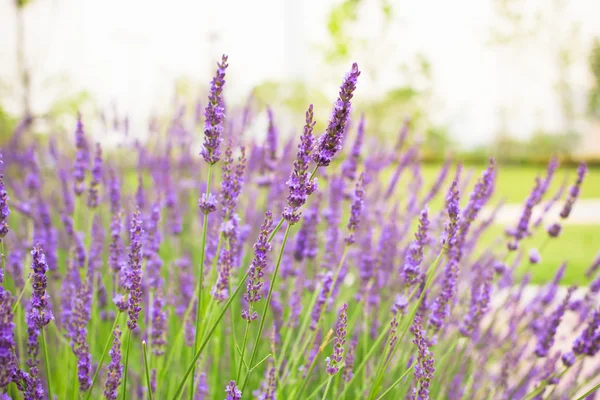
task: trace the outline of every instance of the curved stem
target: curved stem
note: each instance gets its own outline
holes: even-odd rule
[[[125,361],[124,369],[123,386],[123,394],[122,399],[125,400],[127,397],[127,387],[128,365],[129,357],[131,338],[131,329],[128,329],[127,338],[126,354]]]
[[[12,309],[13,315],[15,312],[20,305],[20,301],[25,292],[26,289],[31,281],[32,277],[32,274],[29,274],[29,276],[22,289],[13,306],[13,311]]]
[[[241,350],[240,362],[236,379],[236,382],[238,382],[240,378],[242,367],[244,363],[244,358],[247,341],[249,328],[250,324],[250,321],[247,321],[244,335],[243,344]]]
[[[146,377],[146,381],[149,399],[153,400],[153,396],[150,377],[150,372],[148,363],[147,352],[147,346],[145,341],[142,341],[143,354],[144,360],[145,369]]]
[[[329,389],[331,385],[332,379],[333,381],[333,376],[330,376],[327,381],[327,385],[326,387],[323,395],[322,400],[326,400],[326,397],[329,391]]]
[[[198,294],[196,306],[195,333],[195,337],[193,349],[193,352],[196,353],[200,336],[199,334],[202,317],[202,293],[203,289],[204,267],[206,244],[208,225],[208,213],[204,213],[203,226],[201,243],[200,264],[199,277],[197,290]],[[206,192],[205,194],[207,202],[210,194],[212,174],[212,169],[213,165],[209,163],[208,170],[208,174]],[[194,386],[195,364],[194,364],[190,381],[189,399],[192,400],[194,391]]]
[[[285,231],[280,252],[278,258],[270,283],[267,298],[264,306],[258,331],[254,345],[248,365],[252,366],[257,353],[261,336],[264,326],[268,309],[271,299],[277,276],[285,248],[289,235],[291,228],[291,224],[288,224]],[[246,386],[248,382],[250,375],[252,371],[250,370],[245,376],[241,391],[243,393]]]
[[[112,336],[110,336],[106,343],[100,360],[93,377],[91,385],[85,400],[89,400],[91,396],[93,388],[103,364],[103,362],[108,352],[108,350],[112,341]],[[120,310],[115,318],[111,331],[111,335],[115,329],[121,314]]]
[[[206,337],[203,341],[198,350],[194,356],[190,365],[187,369],[185,374],[178,386],[174,396],[173,395],[173,400],[177,400],[179,397],[188,378],[195,366],[196,362],[202,353],[208,342],[214,333],[219,324],[232,302],[237,296],[241,290],[245,285],[244,283],[248,275],[248,270],[241,279],[234,293],[230,297],[225,304],[211,328],[208,332]]]
[[[44,329],[42,329],[44,328],[40,329],[44,355],[45,361],[45,368],[47,381],[48,397],[49,399],[53,399],[52,390],[50,371],[49,364],[49,360],[47,348],[47,344],[45,336]]]

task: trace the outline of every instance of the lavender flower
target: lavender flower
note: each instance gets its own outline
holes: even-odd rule
[[[202,372],[203,373],[200,373],[197,379],[198,384],[194,399],[195,400],[205,400],[209,394],[208,388],[207,381],[206,373]]]
[[[155,294],[152,306],[152,326],[151,332],[152,338],[152,353],[157,356],[162,356],[165,352],[167,333],[167,314],[164,308],[164,300],[161,288],[159,288]]]
[[[77,128],[75,134],[75,143],[77,151],[73,170],[74,184],[74,191],[77,196],[79,196],[84,192],[85,188],[84,184],[86,172],[89,168],[90,158],[88,143],[86,138],[81,116],[81,114],[78,114],[77,121]]]
[[[458,262],[456,256],[456,250],[455,248],[457,240],[458,224],[460,211],[459,204],[459,194],[456,188],[458,182],[455,180],[451,187],[446,200],[449,219],[445,229],[445,240],[449,259],[445,267],[442,285],[442,290],[435,301],[433,312],[429,322],[438,330],[442,327],[446,318],[449,314],[449,304],[453,297],[456,289],[456,282],[458,274]]]
[[[535,354],[539,357],[546,357],[554,342],[556,332],[571,298],[574,288],[569,288],[568,292],[562,302],[550,316],[547,321],[543,330],[538,338],[538,342],[535,349]]]
[[[350,219],[347,226],[349,234],[345,239],[346,243],[349,245],[355,242],[355,238],[354,235],[359,226],[361,213],[363,208],[363,204],[364,190],[363,186],[364,184],[364,177],[362,172],[356,184],[353,202],[352,202]]]
[[[318,166],[328,166],[335,155],[341,148],[343,136],[349,117],[351,110],[351,101],[360,72],[356,63],[354,63],[351,70],[346,76],[340,88],[339,96],[334,106],[326,131],[318,140],[315,148],[312,153],[312,158]]]
[[[33,273],[32,280],[33,292],[31,302],[31,307],[28,318],[32,321],[37,328],[40,329],[49,324],[54,318],[52,314],[52,310],[48,307],[48,294],[46,293],[47,285],[47,275],[48,267],[45,256],[41,248],[38,243],[31,252]]]
[[[100,185],[102,177],[102,151],[101,147],[98,142],[96,145],[96,153],[94,161],[94,165],[91,172],[92,174],[92,179],[90,184],[89,191],[88,206],[91,208],[96,208],[98,205],[98,186]]]
[[[225,73],[228,66],[227,62],[228,58],[226,55],[223,55],[220,63],[217,64],[218,68],[216,74],[211,82],[210,93],[208,97],[208,103],[205,109],[205,116],[204,139],[203,148],[201,154],[206,162],[213,165],[219,161],[220,153],[219,147],[222,139],[221,135],[223,131],[223,123],[225,116],[224,102],[222,96],[222,91],[225,84]]]
[[[468,315],[464,318],[463,323],[460,328],[460,332],[463,336],[470,337],[487,311],[490,303],[492,290],[493,270],[487,269],[482,271],[481,282],[475,282],[472,284],[470,308]]]
[[[587,171],[587,167],[585,163],[581,163],[578,168],[577,173],[577,177],[576,181],[570,189],[569,195],[566,200],[560,215],[561,219],[565,219],[569,216],[573,206],[579,195],[580,189]]]
[[[537,264],[540,262],[541,258],[541,256],[539,252],[536,248],[532,248],[529,252],[529,260],[531,264]]]
[[[591,266],[587,269],[585,275],[587,276],[586,277],[590,278],[595,274],[598,269],[600,269],[600,252],[599,252],[593,262]]]
[[[82,392],[87,391],[91,386],[92,381],[90,376],[92,367],[91,362],[91,356],[87,340],[87,327],[90,317],[90,309],[92,300],[91,289],[86,279],[78,290],[74,300],[75,305],[70,326],[71,347],[77,359],[77,364],[79,387]]]
[[[130,235],[130,249],[128,259],[128,277],[127,275],[129,293],[128,310],[129,318],[126,324],[130,330],[134,330],[137,326],[138,319],[141,309],[140,305],[142,298],[142,288],[141,284],[142,274],[141,266],[142,256],[142,237],[144,233],[142,226],[141,214],[139,208],[134,214],[131,222]]]
[[[121,188],[119,178],[117,172],[113,169],[111,169],[110,178],[109,188],[110,208],[113,215],[117,214],[121,209]]]
[[[414,323],[411,329],[414,335],[413,343],[417,346],[418,353],[417,366],[416,364],[414,374],[417,381],[417,387],[413,389],[413,394],[412,399],[427,400],[429,399],[429,388],[435,370],[434,365],[433,353],[429,348],[428,341],[425,339],[420,315],[418,314],[414,318]]]
[[[306,201],[308,196],[315,191],[317,187],[317,183],[316,179],[312,179],[308,172],[311,151],[314,145],[313,129],[316,122],[313,119],[313,107],[311,103],[306,113],[306,122],[303,133],[301,137],[301,142],[298,147],[297,157],[294,163],[294,169],[289,179],[286,183],[289,189],[289,193],[287,199],[288,206],[284,209],[283,216],[291,225],[297,223],[300,219],[300,214],[299,209]]]
[[[335,337],[333,343],[333,353],[331,357],[326,359],[327,365],[327,372],[331,375],[335,375],[339,370],[342,363],[342,357],[343,357],[347,325],[347,312],[348,306],[345,302],[340,309],[337,322]]]
[[[118,324],[113,332],[113,344],[109,354],[111,361],[106,369],[108,374],[104,392],[106,399],[111,400],[117,400],[118,392],[118,387],[120,386],[123,373],[123,367],[121,363],[121,344],[120,339],[121,335],[121,331]]]
[[[417,231],[415,234],[415,238],[409,247],[408,252],[403,270],[403,276],[406,283],[411,284],[415,282],[420,272],[420,265],[423,259],[423,251],[428,241],[427,232],[429,224],[427,206],[421,212],[419,220],[419,226]]]
[[[8,194],[5,188],[4,179],[4,175],[0,172],[0,242],[8,233],[8,227],[7,220],[11,212],[8,206],[8,202],[9,198]],[[3,164],[2,156],[0,152],[0,165]]]
[[[226,400],[241,400],[242,398],[242,393],[238,388],[235,381],[231,380],[229,384],[227,386],[225,390],[227,394]]]
[[[319,294],[311,315],[311,320],[310,329],[314,331],[317,327],[326,302],[330,292],[331,292],[333,283],[333,277],[331,272],[327,272],[324,276],[322,282],[322,286],[321,291]]]
[[[269,236],[272,230],[272,213],[268,210],[265,214],[265,218],[260,231],[259,237],[254,246],[254,258],[250,267],[247,283],[247,290],[244,295],[244,299],[249,305],[248,309],[242,310],[242,318],[249,322],[257,318],[258,314],[253,309],[253,304],[257,302],[261,299],[261,293],[264,283],[263,281],[264,271],[267,265],[267,255],[271,249],[271,245],[269,241]]]
[[[5,290],[0,285],[0,390],[4,391],[17,372],[18,366],[15,354],[16,347],[14,333],[15,325],[13,321],[13,314],[12,309],[13,303],[11,293]]]

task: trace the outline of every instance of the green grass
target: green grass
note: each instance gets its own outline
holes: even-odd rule
[[[543,284],[552,280],[556,271],[563,262],[568,262],[562,284],[567,285],[583,285],[588,284],[590,280],[585,277],[585,272],[593,262],[600,250],[600,225],[565,225],[561,234],[558,238],[552,239],[545,246],[541,254],[541,262],[531,268],[532,278],[531,282],[537,284]],[[545,231],[539,231],[534,237],[524,240],[520,247],[524,252],[524,259],[521,264],[520,275],[527,269],[527,252],[534,247],[539,248],[547,237]],[[504,226],[494,225],[483,235],[480,250],[484,249],[490,246],[505,246],[506,240],[502,240],[498,245],[496,240],[503,236]],[[513,255],[510,260],[514,259]]]
[[[497,171],[497,184],[494,196],[494,200],[504,199],[508,203],[519,203],[523,202],[533,187],[536,174],[545,174],[545,169],[537,166],[511,166],[499,165]],[[600,169],[594,168],[588,171],[580,194],[581,198],[600,198]],[[551,196],[556,192],[564,179],[568,174],[568,186],[575,180],[576,172],[576,168],[560,168],[558,169],[548,192]],[[423,177],[426,188],[434,182],[441,165],[433,164],[427,164],[423,166]],[[473,169],[473,178],[470,186],[471,188],[477,178],[486,166],[486,164],[465,166],[465,170]]]

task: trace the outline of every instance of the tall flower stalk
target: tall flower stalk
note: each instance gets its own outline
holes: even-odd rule
[[[200,246],[201,252],[199,261],[200,265],[198,279],[195,324],[195,334],[193,350],[194,355],[197,352],[200,338],[200,328],[202,320],[202,306],[204,271],[204,266],[206,251],[206,243],[208,228],[208,217],[209,213],[216,211],[216,201],[215,196],[211,194],[212,168],[220,159],[220,144],[222,140],[222,136],[225,114],[224,101],[222,95],[223,88],[225,84],[225,76],[228,57],[224,54],[218,66],[216,74],[211,82],[211,85],[208,104],[205,109],[204,143],[201,154],[208,166],[206,192],[202,195],[198,205],[204,215],[203,220],[202,236]],[[192,400],[194,389],[195,364],[190,378],[189,399]]]

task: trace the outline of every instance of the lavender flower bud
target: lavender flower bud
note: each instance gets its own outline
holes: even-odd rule
[[[326,359],[327,365],[327,372],[331,375],[335,375],[339,371],[342,361],[344,349],[347,325],[347,312],[348,306],[345,302],[340,309],[337,322],[335,337],[333,343],[333,353],[331,357]]]
[[[548,319],[544,328],[538,338],[538,342],[535,349],[535,354],[539,357],[546,357],[554,342],[557,329],[560,323],[568,305],[574,288],[570,287],[567,294],[561,303]]]
[[[404,279],[407,284],[413,284],[420,273],[420,267],[423,257],[423,251],[428,241],[427,232],[429,224],[427,206],[421,212],[418,229],[415,234],[415,238],[411,244],[410,244],[408,253],[406,257],[403,273]]]
[[[257,302],[261,299],[261,292],[264,284],[263,279],[264,273],[267,263],[267,256],[271,249],[271,245],[268,239],[272,229],[272,213],[268,210],[265,214],[265,218],[260,230],[259,237],[254,247],[254,258],[250,267],[247,283],[247,290],[244,296],[244,300],[249,304],[249,308],[242,311],[242,318],[249,322],[257,318],[258,314],[253,309],[253,304]]]
[[[434,365],[433,353],[429,348],[428,341],[425,339],[423,329],[421,322],[421,317],[418,313],[414,318],[414,323],[411,329],[414,335],[413,343],[417,346],[418,354],[417,363],[414,374],[417,381],[417,383],[413,393],[413,399],[425,400],[429,400],[429,388],[435,370]]]
[[[316,179],[311,180],[308,170],[311,151],[314,145],[313,130],[315,124],[312,103],[306,113],[306,122],[300,144],[298,146],[297,158],[294,162],[294,167],[289,179],[286,183],[289,189],[289,193],[287,197],[287,206],[283,213],[283,218],[287,220],[290,224],[296,224],[300,219],[300,207],[305,204],[308,196],[315,191],[317,187],[317,183]]]
[[[587,167],[585,163],[581,163],[578,168],[577,173],[577,179],[571,188],[560,215],[561,218],[564,219],[568,218],[573,206],[579,195],[581,186],[583,182],[585,176],[587,172]]]
[[[121,363],[121,344],[120,339],[121,335],[121,331],[118,324],[113,332],[113,344],[109,354],[111,361],[107,367],[107,378],[104,393],[107,400],[117,400],[118,392],[118,387],[120,386],[123,372],[123,367]]]
[[[89,191],[88,206],[91,208],[96,208],[98,205],[98,186],[100,185],[102,178],[102,151],[101,147],[98,142],[96,145],[96,153],[94,161],[94,165],[91,172],[92,174],[92,179],[90,185]]]
[[[128,259],[128,286],[129,293],[128,310],[129,318],[126,324],[130,330],[134,330],[137,326],[138,319],[141,309],[140,305],[142,298],[142,288],[141,284],[142,274],[141,266],[142,256],[142,239],[144,232],[142,226],[141,214],[139,208],[134,214],[131,222],[130,235],[130,249]]]
[[[211,82],[210,93],[208,97],[208,103],[205,109],[205,116],[204,139],[203,148],[201,154],[206,162],[210,164],[214,164],[220,160],[220,152],[219,147],[222,140],[221,135],[223,131],[223,123],[225,116],[224,102],[222,96],[222,91],[225,84],[225,73],[228,66],[227,62],[228,58],[226,55],[223,55],[220,63],[217,63],[218,67],[216,74]]]
[[[231,380],[229,384],[227,386],[225,390],[227,394],[226,400],[241,400],[242,398],[242,393],[238,388],[235,381]]]
[[[77,127],[75,134],[75,143],[77,151],[73,169],[74,185],[74,191],[77,196],[79,196],[84,192],[85,188],[84,184],[86,172],[89,168],[90,158],[89,149],[81,117],[81,114],[78,114]]]
[[[357,79],[360,74],[358,69],[358,65],[354,63],[351,70],[346,76],[340,88],[339,96],[334,106],[326,131],[318,140],[312,154],[312,158],[316,162],[318,166],[328,166],[335,155],[341,148],[344,133],[351,111],[351,101],[353,93],[356,88]]]

